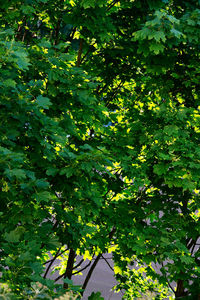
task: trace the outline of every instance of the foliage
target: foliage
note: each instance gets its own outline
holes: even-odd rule
[[[62,293],[69,288],[69,282],[63,282],[63,289],[47,278],[56,259],[60,259],[58,279],[71,279],[73,275],[82,273],[83,268],[90,268],[82,284],[83,293],[97,263],[108,250],[113,252],[116,276],[122,285],[128,280],[131,290],[127,297],[132,297],[131,293],[140,293],[141,281],[146,282],[145,276],[128,270],[128,266],[136,259],[145,267],[146,276],[154,282],[154,286],[171,286],[177,298],[198,298],[200,273],[199,254],[199,199],[200,183],[199,179],[200,159],[199,47],[200,33],[200,9],[198,0],[144,0],[97,1],[93,0],[12,0],[2,2],[0,16],[0,133],[1,137],[0,158],[1,206],[0,210],[1,282],[6,283],[13,294],[23,300],[23,291],[38,282],[51,291],[50,297],[54,297],[54,287]],[[89,265],[80,264],[76,255],[91,259]],[[152,269],[152,262],[159,265],[159,273]],[[170,285],[175,281],[176,289]]]
[[[96,293],[92,292],[92,294],[87,298],[90,300],[103,300],[102,296],[101,298],[101,293],[99,292]]]
[[[52,293],[50,291],[47,287],[38,282],[37,282],[31,285],[31,289],[27,289],[23,291],[23,299],[32,299],[30,300],[37,299],[42,299],[47,300],[51,299],[60,300],[76,300],[78,296],[75,296],[71,290],[58,298],[52,297]],[[8,285],[4,284],[3,283],[0,287],[0,299],[10,300],[14,299],[19,299],[19,297],[15,294],[11,293],[10,289],[9,289]]]
[[[120,283],[116,288],[116,289],[120,290],[124,290],[125,292],[122,299],[174,299],[173,294],[169,287],[167,287],[164,285],[158,282],[158,280],[154,280],[153,281],[152,276],[147,276],[147,268],[140,264],[136,263],[137,259],[136,257],[135,260],[135,264],[133,268],[132,269],[128,268],[117,274],[117,277]],[[140,287],[140,289],[137,288]]]

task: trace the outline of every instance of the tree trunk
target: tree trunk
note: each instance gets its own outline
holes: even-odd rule
[[[64,277],[65,278],[71,279],[72,275],[72,272],[75,258],[76,254],[74,250],[72,249],[70,249],[68,260],[66,269]],[[63,284],[64,289],[67,289],[68,288],[68,284],[66,283]]]
[[[177,287],[175,293],[175,299],[180,299],[184,296],[186,296],[186,292],[185,294],[184,289],[183,280],[178,280],[177,285]]]

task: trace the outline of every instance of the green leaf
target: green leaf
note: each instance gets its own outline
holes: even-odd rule
[[[21,226],[19,227],[14,230],[9,232],[10,233],[5,233],[4,236],[6,241],[11,243],[15,243],[19,242],[21,236],[24,232],[25,231],[24,227]]]
[[[158,174],[156,175],[161,175],[166,174],[167,170],[167,166],[163,164],[159,163],[161,164],[154,165],[153,169],[154,171],[154,173]]]
[[[165,11],[157,10],[155,13],[155,15],[159,18],[157,19],[162,19],[165,15],[166,17],[166,12]]]
[[[36,102],[38,106],[44,108],[44,109],[48,109],[50,105],[51,106],[52,105],[51,101],[48,99],[50,98],[44,97],[41,95],[40,95],[36,98]]]
[[[72,256],[103,253],[111,248],[115,264],[115,275],[119,283],[117,289],[124,292],[124,299],[157,298],[170,299],[166,272],[170,281],[176,281],[182,269],[185,283],[192,279],[199,288],[198,262],[189,251],[186,246],[197,240],[200,231],[198,227],[200,183],[199,177],[200,159],[199,51],[200,39],[199,29],[200,15],[197,1],[149,0],[145,1],[67,0],[61,1],[36,0],[16,1],[2,1],[1,10],[0,53],[0,135],[1,139],[0,156],[0,194],[1,204],[0,231],[1,267],[2,277],[15,298],[24,299],[41,298],[50,299],[59,298],[65,291],[42,276],[47,261],[55,256],[58,251],[63,252],[56,260],[58,272],[63,275]],[[152,262],[166,261],[162,269],[162,276],[150,267]],[[36,295],[31,287],[35,283],[42,292]],[[193,295],[192,286],[187,285],[189,295]],[[132,262],[139,264],[137,268],[129,268]],[[74,268],[80,260],[75,258]],[[84,266],[79,266],[74,273]],[[85,272],[81,281],[85,280]]]
[[[21,10],[22,8],[23,13],[29,15],[35,13],[35,11],[34,7],[33,7],[29,5],[22,5]]]
[[[170,32],[176,37],[179,39],[181,38],[182,35],[183,37],[183,33],[179,31],[174,28],[172,28]]]
[[[159,54],[159,53],[164,51],[164,46],[161,44],[155,43],[151,43],[150,46],[150,50],[156,54],[156,55]]]
[[[81,0],[81,5],[82,5],[84,9],[91,8],[95,8],[95,6],[97,6],[102,7],[105,2],[104,0],[98,0],[100,1],[92,0]]]
[[[70,178],[72,176],[74,172],[73,168],[64,168],[60,171],[60,175],[64,175],[68,178]]]
[[[58,173],[58,169],[56,168],[49,168],[48,170],[47,168],[46,174],[49,176],[54,176]]]
[[[49,187],[49,183],[46,181],[42,179],[38,179],[37,181],[36,179],[35,185],[39,188],[40,188],[44,189]]]
[[[19,49],[19,51],[14,51],[14,55],[16,58],[16,62],[21,70],[28,70],[28,66],[30,65],[29,59],[27,54],[23,49]]]
[[[15,177],[19,179],[25,179],[26,177],[26,172],[24,170],[20,169],[15,169],[9,170],[11,169],[6,169],[4,173],[9,177]]]
[[[162,31],[156,31],[152,36],[158,43],[161,39],[164,43],[166,40],[165,33]]]
[[[178,126],[174,125],[168,125],[164,127],[164,132],[170,136],[174,136],[175,135],[176,136],[177,135],[179,130]]]
[[[11,79],[8,79],[4,81],[4,85],[7,87],[11,87],[15,88],[16,86],[16,82],[15,81]]]
[[[193,258],[185,255],[181,256],[180,255],[180,260],[184,263],[189,265],[193,263],[194,262]]]
[[[179,20],[173,16],[171,15],[167,15],[168,20],[172,23],[175,24],[180,24],[180,20]]]
[[[92,293],[88,298],[88,300],[105,300],[103,299],[105,298],[101,297],[101,293],[99,292],[94,293],[96,292],[92,292]]]
[[[85,144],[82,146],[79,147],[84,150],[88,150],[92,151],[93,149],[90,145],[86,144]]]
[[[38,192],[40,193],[35,194],[36,201],[39,202],[49,202],[50,199],[51,201],[52,197],[52,196],[50,192],[44,191],[42,192]]]
[[[133,34],[134,38],[131,40],[142,40],[147,38],[152,35],[152,32],[149,28],[145,27],[143,29],[139,30]]]

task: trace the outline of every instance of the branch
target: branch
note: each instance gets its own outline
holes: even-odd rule
[[[195,242],[192,238],[191,241],[188,243],[187,248],[189,249],[194,245],[196,241]]]
[[[74,35],[76,31],[76,28],[78,27],[74,27],[71,33],[69,40],[69,42],[72,42]],[[69,49],[70,46],[67,46],[64,52],[64,53],[68,53]]]
[[[114,270],[107,260],[102,254],[101,256],[105,261],[111,270],[114,272]]]
[[[100,254],[95,258],[94,262],[91,267],[90,270],[89,270],[84,282],[82,286],[82,290],[83,290],[81,293],[82,297],[84,292],[84,291],[86,288],[90,279],[95,268],[98,262],[102,256],[102,254]],[[111,239],[116,231],[116,229],[114,226],[109,234],[109,239]]]
[[[118,0],[113,0],[115,1],[111,2],[112,3],[108,6],[107,11],[108,11],[118,2],[120,1]]]
[[[64,277],[65,273],[64,273],[60,275],[54,280],[56,282],[57,281],[63,277]]]
[[[90,265],[92,261],[90,261],[86,266],[79,270],[71,274],[74,275],[81,272],[90,266]]]
[[[121,81],[117,86],[116,88],[112,89],[114,91],[111,96],[112,98],[113,100],[114,98],[117,94],[118,90],[121,88],[124,83],[125,82],[121,80]],[[105,105],[107,106],[109,103],[110,101],[109,98]]]
[[[82,290],[81,295],[83,295],[84,291],[86,288],[89,281],[96,266],[99,260],[100,260],[101,254],[99,254],[96,258],[89,271],[86,277],[82,287],[83,291]]]
[[[174,293],[175,293],[175,291],[169,281],[166,275],[166,279],[167,281],[169,286]]]
[[[76,269],[78,267],[83,263],[84,259],[82,259],[78,264],[74,266],[72,270]]]
[[[43,278],[47,278],[46,277],[52,265],[56,259],[59,255],[60,249],[62,248],[59,248],[57,252],[56,253],[56,254],[52,260],[51,261],[51,262],[47,268],[43,277]]]
[[[116,231],[115,225],[109,234],[109,239],[111,239]]]
[[[58,254],[58,256],[56,253],[56,257],[58,257],[68,250],[69,249],[67,246],[67,248]],[[44,265],[52,261],[54,258],[53,258],[49,260],[42,264]],[[60,247],[60,249],[61,249],[61,248]]]
[[[195,241],[195,242],[191,250],[191,254],[194,254],[194,250],[196,245],[198,245],[196,243],[198,239],[198,237]]]
[[[76,66],[79,67],[81,63],[81,58],[83,47],[83,40],[81,37],[80,42],[78,53],[77,62]]]
[[[169,286],[174,293],[175,293],[175,291],[171,285],[167,277],[167,275],[165,275],[165,277],[167,281]],[[161,262],[162,267],[164,268],[163,262]]]
[[[70,43],[72,41],[77,28],[76,26],[75,26],[72,31],[69,39]]]
[[[84,56],[82,57],[81,62],[82,63],[87,56],[93,48],[92,48],[95,44],[97,42],[94,42],[94,43],[90,45],[88,50]]]
[[[106,83],[102,88],[100,91],[101,86],[99,84],[98,88],[97,93],[100,94],[104,92],[107,87],[108,87],[110,83]]]
[[[16,33],[15,38],[20,40],[21,39],[21,35],[22,31],[24,28],[24,20],[25,22],[25,26],[26,24],[26,16],[24,16],[21,21],[21,25],[18,24],[17,35]],[[23,34],[22,39],[23,40],[24,39],[23,36],[25,37]]]
[[[58,40],[60,28],[61,20],[58,20],[55,31],[55,38],[54,45],[57,45],[58,44]]]
[[[193,238],[187,246],[187,247],[189,251],[191,247],[191,251],[190,251],[192,255],[193,253],[193,252],[199,237],[197,237],[194,241]]]

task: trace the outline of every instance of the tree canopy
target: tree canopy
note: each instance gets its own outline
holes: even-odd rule
[[[46,299],[58,297],[71,287],[71,277],[81,271],[81,265],[76,262],[77,254],[90,259],[87,276],[83,280],[82,295],[96,265],[104,253],[112,250],[115,275],[119,283],[117,289],[125,289],[124,299],[136,299],[151,291],[154,298],[161,299],[173,292],[177,299],[197,299],[200,294],[200,260],[199,256],[200,234],[199,218],[200,214],[199,192],[200,188],[200,114],[199,87],[200,3],[196,0],[69,0],[11,0],[2,2],[0,13],[0,133],[1,137],[0,156],[0,179],[1,185],[0,204],[0,282],[6,284],[15,299],[30,299],[35,285],[42,284],[47,292]],[[47,278],[55,259],[60,259],[59,278],[65,279],[62,286]]]

